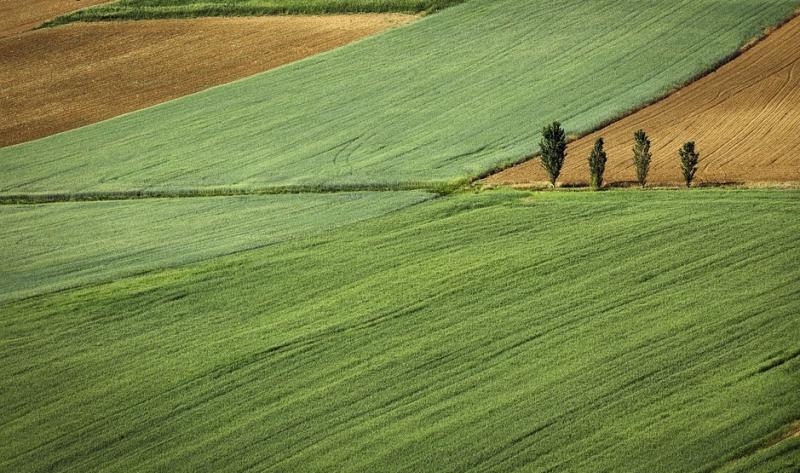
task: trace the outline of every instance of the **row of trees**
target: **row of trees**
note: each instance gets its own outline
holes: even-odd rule
[[[548,175],[551,183],[554,187],[560,174],[566,155],[566,134],[560,123],[556,121],[543,128],[540,149],[541,164]],[[651,143],[646,133],[640,129],[634,133],[633,162],[637,176],[637,181],[641,187],[645,186],[650,166],[652,155],[650,151]],[[603,187],[607,156],[604,150],[604,141],[602,137],[597,139],[588,158],[590,185],[593,189],[599,189]],[[696,149],[695,142],[686,142],[678,152],[681,170],[687,187],[690,187],[698,168],[699,160],[699,154]]]

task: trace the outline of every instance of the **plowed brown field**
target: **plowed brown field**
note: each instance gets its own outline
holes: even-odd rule
[[[110,0],[0,0],[0,38],[32,29],[55,16],[90,6],[108,2]]]
[[[0,146],[15,144],[92,123],[270,69],[338,46],[412,20],[415,16],[394,14],[260,17],[256,18],[213,18],[125,22],[77,23],[55,28],[38,30],[0,39],[0,110],[4,114],[0,126]]]
[[[800,18],[795,18],[725,66],[662,100],[569,145],[567,159],[559,182],[566,184],[585,184],[588,179],[587,157],[597,137],[604,136],[608,158],[606,180],[611,183],[636,180],[632,160],[633,133],[640,128],[644,128],[651,137],[653,154],[649,182],[656,184],[675,184],[681,181],[677,151],[685,141],[695,140],[702,157],[696,182],[724,183],[800,182]],[[489,177],[484,181],[489,184],[535,185],[547,181],[537,158]]]

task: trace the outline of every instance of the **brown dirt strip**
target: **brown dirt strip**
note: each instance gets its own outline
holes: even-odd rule
[[[89,124],[274,68],[413,20],[416,16],[395,14],[366,14],[362,15],[293,16],[246,18],[206,18],[187,20],[163,20],[124,22],[76,23],[54,28],[38,30],[0,39],[0,109],[4,117],[0,124],[0,146],[15,144]]]
[[[108,0],[0,0],[0,38],[13,35],[21,32],[31,30],[46,21],[62,14],[99,4],[108,2]]]
[[[633,133],[640,128],[645,129],[652,141],[653,160],[648,181],[654,184],[679,184],[681,180],[677,150],[685,141],[696,140],[701,159],[696,179],[697,183],[783,183],[800,181],[800,58],[800,16],[773,32],[762,41],[713,73],[693,83],[658,102],[570,144],[566,161],[559,182],[569,185],[582,185],[588,182],[587,158],[596,138],[604,136],[608,157],[606,181],[613,184],[635,181],[635,171],[632,164]],[[485,178],[485,183],[536,186],[548,181],[537,158]]]

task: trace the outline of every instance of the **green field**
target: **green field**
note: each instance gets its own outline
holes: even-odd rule
[[[542,124],[560,118],[571,132],[584,131],[666,92],[719,62],[770,25],[788,16],[800,4],[799,0],[730,0],[721,7],[720,0],[611,0],[550,2],[542,0],[473,0],[447,9],[412,24],[288,66],[149,109],[26,144],[0,149],[0,193],[114,191],[212,186],[364,185],[452,181],[478,175],[496,166],[519,160],[535,150]]]
[[[86,471],[463,472],[800,472],[800,190],[752,189],[631,190],[530,192],[468,188],[462,182],[535,153],[540,126],[558,118],[572,134],[585,131],[663,94],[719,63],[800,6],[800,0],[564,0],[467,0],[407,26],[256,76],[84,128],[0,150],[0,406],[0,472]],[[124,0],[84,11],[75,20],[350,11],[435,11],[459,0]]]
[[[796,471],[800,463],[800,437],[776,441],[800,415],[800,191],[698,191],[510,192],[459,193],[326,232],[189,265],[0,304],[0,470],[5,471],[650,471]],[[124,204],[47,204],[54,215],[38,219],[53,241],[76,230],[69,217],[86,218],[87,206]],[[188,211],[180,228],[202,228],[210,222],[206,213]],[[252,212],[231,214],[231,220],[252,218]],[[160,206],[161,202],[130,204]]]
[[[264,246],[381,215],[428,199],[432,195],[418,192],[377,192],[230,197],[159,199],[64,203],[41,205],[0,205],[0,260],[4,262],[0,272],[0,300],[30,296],[45,292],[179,265]]]
[[[59,17],[45,24],[45,26],[53,26],[76,21],[92,21],[197,17],[208,16],[242,16],[296,14],[364,13],[375,12],[403,12],[408,13],[433,12],[464,1],[465,0],[119,0],[112,3],[92,7]]]

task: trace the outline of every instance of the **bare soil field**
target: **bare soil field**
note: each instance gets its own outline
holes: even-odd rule
[[[648,182],[655,184],[676,184],[681,182],[677,151],[685,141],[695,140],[702,158],[696,180],[700,183],[740,183],[744,184],[800,182],[800,59],[800,17],[789,22],[734,60],[713,73],[672,94],[665,99],[570,144],[567,159],[559,182],[566,185],[585,184],[588,180],[587,157],[597,137],[604,136],[608,158],[606,181],[611,184],[635,180],[632,158],[633,134],[640,127],[651,137],[653,158]],[[486,178],[485,183],[492,184],[537,185],[546,181],[546,176],[536,158]]]
[[[55,28],[38,30],[0,39],[0,108],[5,116],[0,126],[0,146],[15,144],[89,124],[280,66],[413,20],[416,16],[396,14],[366,14],[362,15],[296,16],[246,18],[207,18],[187,20],[161,20],[126,22],[78,23]]]
[[[0,38],[32,29],[46,21],[59,15],[83,8],[108,2],[108,0],[0,0]]]

